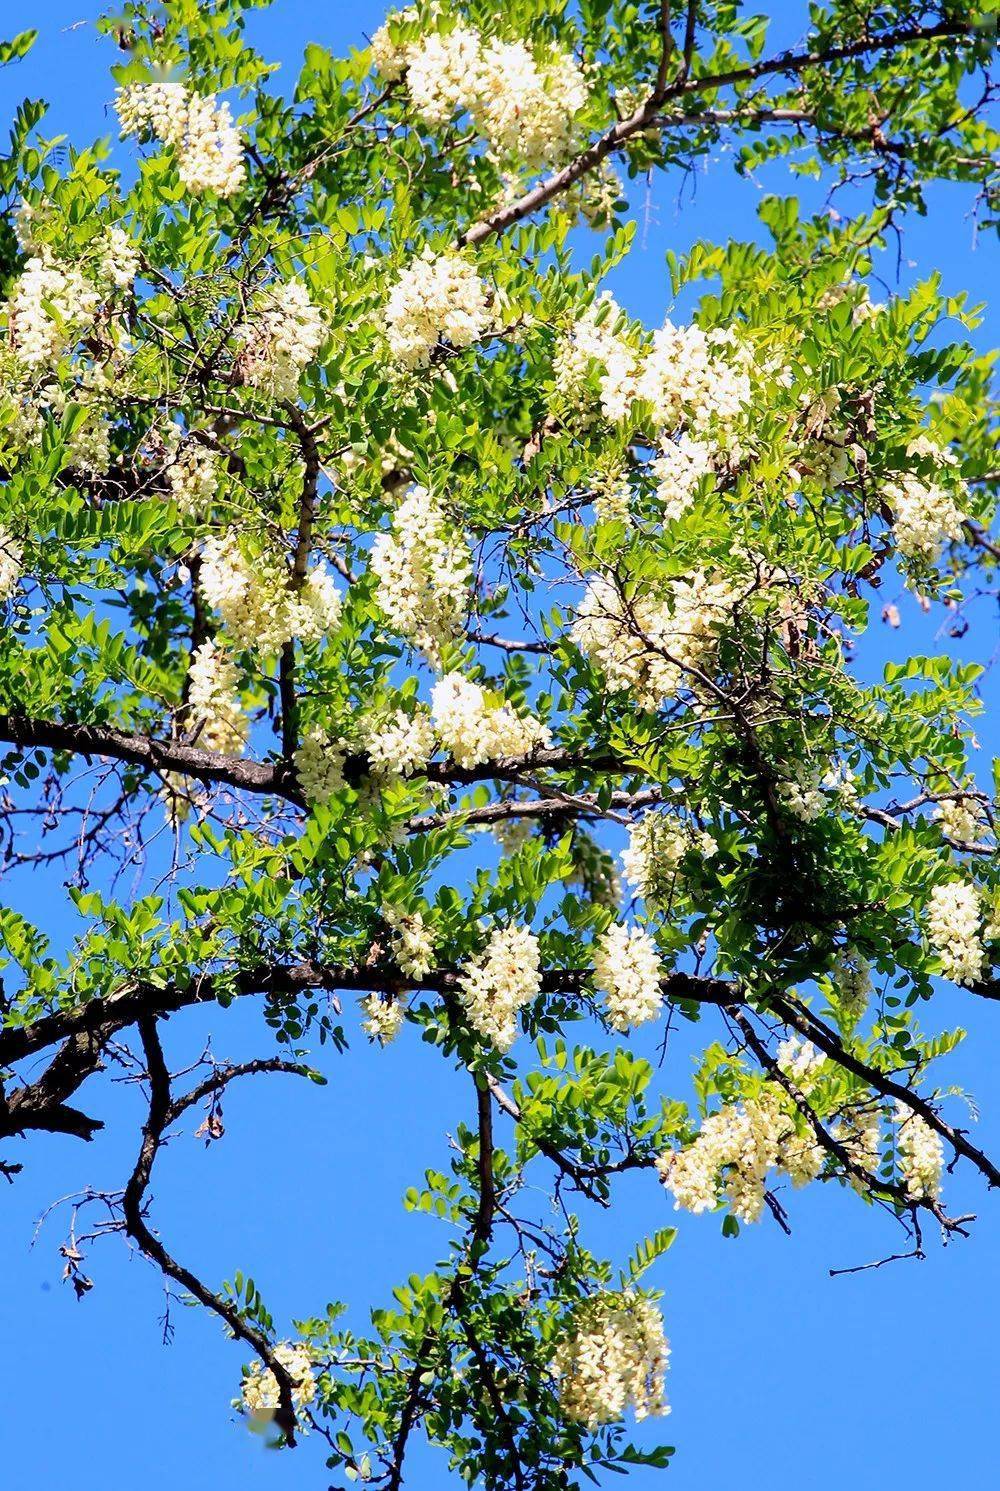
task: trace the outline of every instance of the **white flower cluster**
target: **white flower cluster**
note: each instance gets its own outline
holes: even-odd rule
[[[391,947],[395,961],[404,974],[416,979],[423,978],[434,965],[434,955],[435,941],[432,929],[428,927],[419,911],[407,913],[389,903],[381,907],[382,918],[391,930]]]
[[[941,962],[943,976],[959,984],[976,984],[985,973],[986,959],[981,937],[982,903],[977,887],[963,881],[954,881],[933,887],[928,903],[927,930],[929,943]]]
[[[304,1408],[314,1401],[317,1388],[310,1351],[302,1342],[283,1342],[274,1348],[273,1356],[288,1374],[292,1382],[292,1399],[297,1408]],[[244,1376],[242,1386],[242,1403],[244,1411],[252,1418],[259,1421],[270,1421],[279,1405],[279,1389],[274,1373],[258,1360],[252,1363]]]
[[[928,483],[912,474],[904,474],[885,486],[884,497],[893,515],[893,529],[898,549],[906,558],[932,563],[938,559],[945,541],[961,539],[963,514],[950,490],[940,483]]]
[[[595,983],[605,994],[608,1021],[612,1028],[621,1032],[656,1018],[662,1006],[663,996],[661,985],[662,970],[659,954],[655,943],[648,933],[639,928],[612,923],[596,941],[593,952]]]
[[[637,1420],[670,1412],[664,1401],[665,1377],[669,1355],[661,1312],[653,1302],[626,1291],[598,1295],[577,1304],[567,1325],[567,1334],[554,1352],[553,1367],[559,1381],[559,1402],[567,1417],[585,1425],[590,1430],[620,1420],[631,1406]]]
[[[424,487],[416,486],[408,493],[394,514],[390,533],[377,535],[371,549],[371,568],[379,580],[377,600],[391,626],[415,645],[435,664],[439,659],[441,647],[459,633],[468,607],[471,578],[471,558],[465,538],[448,519],[439,500]]]
[[[406,11],[372,38],[373,61],[389,82],[404,76],[408,95],[418,116],[432,128],[442,127],[460,113],[468,113],[476,132],[484,138],[495,156],[535,170],[566,155],[574,140],[574,118],[587,102],[588,92],[583,73],[570,55],[551,47],[541,61],[523,40],[488,39],[460,22],[447,31],[430,31],[408,43],[393,40],[393,30],[413,15]]]
[[[80,270],[71,266],[58,264],[46,249],[40,254],[29,259],[16,282],[8,304],[8,321],[9,333],[16,357],[23,366],[32,370],[52,366],[92,325],[100,302],[99,295]]]
[[[416,6],[411,6],[402,11],[391,13],[383,24],[373,34],[370,41],[370,53],[372,64],[386,82],[397,82],[406,70],[409,45],[400,35],[401,30],[418,19]]]
[[[621,474],[615,477],[598,477],[594,479],[594,514],[597,522],[620,522],[627,526],[632,522],[631,502],[632,498],[631,484],[627,475]]]
[[[537,938],[525,927],[510,925],[492,933],[485,949],[467,965],[458,982],[458,993],[473,1028],[500,1051],[507,1051],[517,1037],[517,1011],[537,996],[541,987],[540,951]]]
[[[942,1144],[939,1136],[923,1118],[902,1101],[896,1101],[895,1118],[897,1126],[897,1155],[901,1176],[908,1193],[915,1198],[935,1198],[939,1195],[944,1161]]]
[[[433,686],[431,703],[432,717],[438,739],[457,765],[467,767],[524,755],[550,744],[551,738],[548,728],[535,718],[517,713],[509,704],[493,702],[482,687],[458,672],[450,672]]]
[[[201,444],[189,441],[177,450],[166,470],[166,477],[171,496],[182,515],[195,517],[203,515],[215,497],[219,481],[219,461],[215,453]]]
[[[585,414],[593,405],[589,392],[597,378],[601,413],[615,424],[627,420],[637,400],[648,406],[663,443],[665,500],[674,502],[705,473],[709,451],[686,445],[680,458],[664,438],[672,432],[689,431],[701,443],[710,435],[720,444],[729,440],[731,428],[750,400],[751,390],[747,355],[730,332],[704,332],[698,326],[676,327],[669,320],[653,334],[652,348],[640,353],[629,344],[619,307],[606,292],[584,311],[572,329],[557,343],[553,367],[556,390],[567,403],[580,406]]]
[[[211,640],[202,643],[192,654],[187,682],[187,706],[192,742],[201,749],[229,755],[240,755],[244,749],[249,731],[249,722],[241,706],[239,670],[228,655]]]
[[[646,358],[636,384],[635,396],[651,405],[655,424],[662,431],[685,425],[702,437],[711,431],[724,432],[737,419],[750,400],[751,386],[744,359],[732,333],[714,331],[706,333],[696,326],[676,327],[668,320],[653,335],[653,348]]]
[[[598,402],[602,415],[611,422],[622,422],[629,412],[638,356],[626,339],[623,312],[610,292],[604,291],[580,315],[569,332],[557,340],[553,362],[553,375],[556,392],[565,403],[580,412],[589,413],[594,405],[593,390],[595,383],[599,392]]]
[[[120,227],[114,225],[107,234],[98,267],[98,276],[112,291],[127,291],[131,289],[140,268],[141,260],[139,252],[128,233]]]
[[[458,252],[449,250],[438,254],[428,247],[402,270],[389,295],[385,313],[389,350],[394,362],[409,370],[427,366],[434,350],[442,339],[453,348],[462,349],[481,339],[492,328],[493,320],[485,284],[470,261]]]
[[[345,784],[344,771],[345,751],[342,742],[314,726],[303,737],[294,755],[295,772],[304,796],[310,805],[326,805],[342,791]]]
[[[653,472],[657,479],[656,497],[661,506],[663,522],[675,522],[690,507],[700,479],[712,471],[712,450],[706,442],[693,439],[684,432],[676,441],[669,441],[664,444],[662,455],[653,462]]]
[[[258,295],[249,319],[237,328],[235,335],[240,347],[236,368],[246,383],[278,401],[293,401],[297,396],[300,376],[316,356],[326,335],[326,325],[320,309],[313,303],[306,285],[299,279],[277,282]]]
[[[777,1064],[782,1073],[806,1096],[814,1086],[826,1062],[826,1057],[813,1046],[811,1042],[803,1041],[796,1036],[790,1036],[779,1044],[776,1055]]]
[[[881,1110],[875,1106],[855,1106],[848,1109],[834,1131],[834,1136],[845,1151],[851,1162],[869,1175],[876,1175],[879,1169],[881,1154]],[[856,1177],[850,1182],[856,1191],[864,1192],[864,1182]]]
[[[626,881],[651,908],[660,908],[669,903],[677,885],[679,869],[686,853],[694,848],[707,857],[715,851],[715,841],[707,834],[697,834],[688,824],[656,811],[648,811],[630,827],[628,845],[620,856]]]
[[[401,1000],[393,998],[386,998],[376,992],[364,997],[360,1002],[364,1014],[363,1029],[370,1039],[377,1042],[384,1047],[396,1038],[405,1020],[405,1006]]]
[[[611,690],[628,689],[643,709],[654,710],[685,686],[697,690],[697,680],[691,682],[690,670],[711,671],[720,634],[730,621],[737,594],[731,581],[699,572],[690,579],[672,580],[665,598],[641,594],[626,603],[617,587],[603,575],[590,580],[571,631],[573,641],[603,672]]]
[[[419,707],[411,717],[402,710],[396,710],[387,717],[378,717],[365,723],[362,731],[364,748],[368,756],[372,776],[382,780],[412,776],[424,767],[436,748],[435,736],[429,715],[425,709]]]
[[[132,84],[118,90],[115,103],[123,136],[134,135],[144,139],[156,138],[175,150],[180,181],[185,190],[195,194],[210,192],[226,197],[240,190],[245,182],[245,167],[241,137],[232,120],[228,103],[216,104],[214,98],[194,94],[179,83]]]
[[[0,602],[8,600],[16,589],[21,575],[23,552],[21,544],[5,527],[0,526]]]
[[[698,1213],[715,1208],[724,1199],[735,1217],[747,1223],[757,1220],[763,1210],[768,1172],[774,1167],[783,1170],[798,1187],[817,1177],[823,1165],[823,1150],[810,1135],[799,1135],[794,1121],[784,1109],[785,1095],[776,1086],[767,1086],[758,1098],[727,1106],[706,1118],[695,1141],[685,1150],[664,1153],[656,1163],[664,1185],[675,1197],[675,1207]]]
[[[952,842],[958,844],[969,844],[976,843],[986,827],[980,806],[975,798],[966,797],[943,801],[937,805],[934,815],[943,835]]]
[[[821,788],[820,775],[805,762],[797,762],[792,777],[777,781],[774,792],[789,814],[805,823],[813,822],[825,811],[827,800]]]
[[[236,645],[273,654],[294,637],[313,643],[337,627],[341,608],[340,596],[328,571],[319,567],[311,570],[298,590],[290,589],[288,571],[281,557],[269,549],[252,557],[246,553],[235,530],[219,537],[210,537],[203,547],[199,581],[204,600],[218,612]]]

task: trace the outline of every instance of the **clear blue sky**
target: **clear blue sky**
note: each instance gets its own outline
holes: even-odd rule
[[[726,1242],[716,1219],[682,1216],[679,1241],[657,1270],[673,1354],[668,1391],[674,1410],[662,1433],[679,1451],[669,1472],[639,1472],[625,1484],[668,1491],[719,1491],[723,1486],[800,1485],[811,1491],[897,1486],[926,1491],[945,1482],[973,1489],[995,1483],[996,1277],[1000,1254],[1000,1203],[960,1177],[947,1185],[949,1207],[981,1213],[972,1238],[941,1250],[931,1236],[929,1260],[831,1280],[827,1270],[880,1257],[902,1242],[891,1222],[837,1189],[817,1187],[789,1198],[794,1235],[787,1240],[767,1221]],[[87,1185],[120,1186],[133,1163],[140,1113],[134,1090],[105,1085],[90,1106],[113,1121],[94,1145],[40,1136],[20,1157],[29,1163],[14,1187],[0,1187],[0,1463],[9,1486],[145,1491],[319,1491],[329,1483],[316,1445],[294,1454],[269,1454],[228,1409],[242,1356],[209,1317],[174,1306],[175,1343],[160,1346],[161,1287],[156,1273],[114,1239],[91,1250],[87,1265],[97,1287],[80,1305],[59,1278],[67,1211],[50,1220],[29,1252],[34,1220],[53,1199]],[[438,1223],[404,1213],[400,1196],[427,1166],[447,1166],[446,1132],[467,1109],[467,1089],[430,1049],[405,1036],[384,1054],[358,1042],[343,1059],[324,1058],[331,1080],[323,1089],[280,1076],[229,1090],[225,1141],[206,1151],[187,1128],[159,1164],[152,1212],[174,1252],[214,1284],[241,1268],[254,1275],[281,1327],[339,1297],[352,1302],[355,1324],[407,1274],[430,1266],[446,1244]],[[80,142],[109,129],[111,47],[74,23],[91,18],[97,0],[6,0],[0,32],[39,25],[42,39],[25,65],[0,73],[4,116],[25,93],[55,101],[48,127]],[[683,249],[698,237],[758,236],[754,205],[777,182],[741,183],[721,160],[678,200],[675,181],[632,186],[632,208],[643,224],[636,251],[613,283],[627,308],[655,324],[669,304],[663,252]],[[908,224],[903,281],[941,268],[948,288],[984,295],[997,272],[993,245],[974,246],[966,196],[955,188],[933,191],[931,217]],[[291,74],[307,39],[342,48],[379,23],[381,6],[282,0],[253,22],[253,38]],[[995,1053],[1000,1049],[1000,1009],[950,994],[937,1018],[969,1026],[972,1037],[949,1062],[946,1078],[975,1095],[983,1111],[976,1140],[1000,1152]],[[624,1257],[636,1236],[674,1219],[655,1180],[626,1176],[614,1212],[591,1219],[594,1249]],[[238,1059],[265,1046],[256,1009],[187,1017],[170,1032],[175,1065],[195,1056],[211,1024],[218,1054]],[[872,661],[932,641],[912,599],[903,598],[904,630],[875,639]],[[448,1482],[439,1456],[420,1452],[406,1481],[416,1491],[435,1491]],[[996,643],[996,613],[983,609],[961,655],[988,657]],[[661,1080],[680,1096],[687,1090],[688,1053],[679,1046],[669,1053]],[[52,885],[41,879],[17,893],[18,906],[41,919]],[[983,730],[983,761],[997,750],[998,689],[989,678],[993,725]],[[804,8],[783,5],[774,12],[783,38],[794,39]]]

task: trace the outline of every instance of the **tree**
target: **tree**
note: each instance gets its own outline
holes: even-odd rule
[[[77,1199],[91,1239],[121,1233],[243,1348],[242,1411],[290,1448],[308,1427],[335,1476],[399,1487],[411,1438],[422,1430],[472,1485],[558,1488],[671,1455],[630,1445],[623,1420],[661,1412],[668,1345],[648,1271],[671,1245],[660,1187],[682,1212],[720,1211],[728,1234],[766,1214],[787,1225],[775,1183],[826,1183],[902,1227],[910,1254],[972,1223],[948,1212],[946,1174],[961,1163],[994,1186],[1000,1169],[972,1140],[936,1066],[962,1032],[924,1033],[940,977],[975,999],[1000,998],[1000,905],[994,791],[972,772],[978,668],[917,654],[870,681],[866,642],[888,574],[954,613],[996,576],[994,418],[987,361],[954,335],[976,315],[936,280],[880,301],[869,294],[877,260],[934,179],[966,183],[983,228],[996,210],[990,21],[954,4],[814,7],[801,45],[771,51],[765,18],[697,0],[414,4],[345,61],[311,45],[289,100],[242,35],[251,0],[132,2],[112,21],[121,143],[58,152],[40,136],[41,105],[22,105],[0,171],[5,199],[0,583],[7,613],[0,664],[5,874],[60,863],[68,899],[42,928],[5,906],[0,1075],[1,1172],[15,1185],[36,1131],[93,1137],[109,1062],[143,1084],[147,1116],[122,1188]],[[205,1282],[174,1254],[150,1208],[152,1170],[167,1135],[197,1110],[212,1141],[228,1084],[276,1072],[323,1080],[363,1034],[371,1041],[427,1041],[468,1085],[448,1175],[431,1172],[406,1202],[452,1224],[439,1267],[406,1283],[360,1339],[320,1300],[316,1317],[280,1329],[250,1278]],[[794,198],[762,201],[773,248],[702,244],[670,268],[675,291],[709,281],[693,319],[648,330],[623,313],[602,283],[633,240],[620,178],[685,172],[723,143],[741,172],[780,158],[838,191],[851,212],[802,220]],[[621,1270],[588,1250],[587,1219],[626,1170],[648,1170],[650,1229]],[[239,1000],[261,1004],[261,1055],[245,1063],[182,1058],[185,1011]],[[668,1092],[631,1032],[683,1022],[704,1034],[693,1094]],[[64,1254],[77,1294],[89,1291],[84,1222]],[[581,217],[602,236],[596,258],[580,269]],[[11,63],[32,45],[26,32],[2,50]]]

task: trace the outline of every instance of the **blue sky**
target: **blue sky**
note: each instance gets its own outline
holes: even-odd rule
[[[961,1175],[948,1183],[949,1207],[981,1214],[971,1239],[942,1249],[930,1238],[930,1258],[831,1280],[827,1271],[881,1257],[902,1243],[890,1221],[837,1189],[818,1187],[790,1198],[791,1239],[766,1222],[725,1241],[716,1218],[681,1217],[679,1241],[656,1270],[673,1351],[669,1388],[673,1417],[639,1440],[667,1439],[679,1449],[668,1472],[639,1472],[626,1484],[669,1491],[714,1491],[726,1485],[800,1484],[814,1491],[896,1485],[922,1491],[944,1481],[974,1488],[994,1481],[989,1425],[994,1411],[1000,1204]],[[35,1220],[52,1200],[86,1186],[118,1186],[132,1165],[141,1113],[134,1089],[106,1085],[92,1107],[113,1122],[93,1145],[41,1136],[22,1157],[30,1163],[14,1188],[0,1187],[0,1332],[3,1465],[8,1484],[96,1491],[141,1484],[143,1490],[288,1491],[328,1484],[316,1446],[295,1454],[269,1454],[228,1409],[243,1355],[206,1316],[173,1305],[174,1344],[160,1346],[163,1294],[156,1273],[114,1239],[92,1249],[86,1266],[97,1287],[80,1305],[59,1278],[69,1212],[61,1208],[29,1250]],[[428,1048],[406,1037],[382,1054],[358,1042],[345,1058],[323,1058],[331,1081],[324,1089],[281,1076],[231,1089],[225,1105],[226,1140],[206,1151],[188,1129],[171,1145],[158,1170],[152,1213],[174,1252],[214,1284],[240,1268],[253,1274],[278,1321],[319,1311],[330,1298],[352,1301],[356,1323],[408,1273],[430,1267],[447,1242],[440,1223],[404,1213],[400,1196],[430,1166],[447,1166],[447,1132],[468,1109],[467,1086]],[[0,31],[39,25],[42,39],[25,65],[0,73],[4,115],[27,93],[55,100],[47,129],[84,141],[110,129],[108,68],[115,51],[83,25],[96,0],[6,0]],[[754,206],[778,181],[740,182],[721,160],[677,201],[677,182],[633,185],[631,207],[642,223],[635,252],[613,282],[627,308],[654,324],[670,304],[664,254],[701,238],[759,237]],[[976,250],[964,192],[945,187],[931,193],[932,214],[906,228],[903,283],[940,268],[948,289],[984,294],[995,275],[995,250],[985,240]],[[303,45],[310,38],[339,50],[379,24],[381,6],[279,0],[273,11],[254,18],[253,39],[292,76]],[[945,993],[936,1022],[964,1024],[972,1033],[947,1066],[947,1080],[974,1094],[982,1110],[976,1142],[1000,1151],[994,1057],[1000,1036],[1000,1009]],[[635,1237],[675,1219],[652,1178],[629,1176],[619,1186],[616,1210],[590,1219],[590,1245],[615,1257],[627,1256]],[[192,1058],[212,1026],[218,1054],[237,1059],[262,1049],[257,1010],[188,1017],[169,1033],[175,1065]],[[904,629],[874,638],[871,664],[932,641],[912,599],[901,597]],[[996,614],[983,609],[960,654],[986,658],[996,646]],[[440,1457],[420,1451],[406,1484],[423,1491],[448,1483]],[[686,1093],[689,1053],[678,1045],[668,1052],[662,1084],[680,1095]],[[39,916],[54,887],[42,879],[16,892],[19,908]],[[995,722],[982,732],[984,766],[998,746],[996,683],[986,679]],[[783,40],[801,28],[799,7],[779,6],[774,12]],[[976,340],[997,341],[994,316]]]

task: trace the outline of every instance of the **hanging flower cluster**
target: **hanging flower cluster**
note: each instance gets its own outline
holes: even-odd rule
[[[866,1011],[872,987],[871,966],[867,959],[856,949],[848,946],[838,952],[833,978],[838,1013],[841,1025],[846,1029],[853,1029],[859,1022]]]
[[[630,691],[642,708],[654,710],[684,687],[698,690],[698,679],[691,674],[711,671],[720,634],[730,623],[738,593],[731,580],[698,572],[693,578],[670,581],[666,596],[639,595],[628,601],[610,578],[600,575],[591,579],[577,612],[571,635],[575,644],[603,671],[610,689]]]
[[[297,591],[290,588],[288,571],[281,557],[269,549],[250,556],[237,532],[207,539],[203,548],[199,582],[205,601],[217,611],[236,645],[271,655],[296,636],[307,642],[316,642],[338,626],[342,600],[330,574],[320,567],[310,571]]]
[[[100,302],[100,296],[80,269],[57,262],[47,249],[29,259],[15,283],[8,305],[8,323],[10,339],[17,359],[27,369],[36,370],[50,367],[91,328]]]
[[[516,1013],[537,996],[541,987],[541,967],[538,940],[526,927],[510,925],[493,931],[484,950],[467,965],[458,981],[458,993],[471,1025],[483,1038],[502,1052],[508,1050],[518,1035]]]
[[[668,1151],[656,1163],[662,1182],[675,1198],[675,1206],[697,1213],[716,1208],[723,1200],[737,1219],[748,1223],[758,1219],[764,1207],[768,1172],[775,1168],[783,1170],[797,1187],[806,1184],[820,1173],[825,1152],[810,1134],[800,1134],[795,1119],[787,1112],[788,1100],[780,1087],[768,1083],[759,1096],[737,1105],[728,1105],[705,1119],[694,1143],[679,1152]]]
[[[375,993],[364,996],[360,1003],[364,1015],[363,1028],[369,1039],[384,1047],[392,1042],[398,1034],[405,1020],[405,1006],[401,1000]]]
[[[631,1406],[637,1420],[670,1412],[664,1401],[665,1379],[669,1355],[661,1312],[652,1301],[628,1290],[618,1293],[602,1293],[578,1303],[566,1324],[566,1334],[553,1356],[553,1369],[557,1377],[560,1404],[567,1417],[585,1425],[590,1431],[620,1420]]]
[[[680,868],[686,854],[693,849],[705,855],[713,854],[716,846],[710,835],[697,833],[690,825],[673,816],[650,810],[629,828],[629,844],[620,856],[626,880],[651,909],[659,909],[669,904],[677,888]]]
[[[986,968],[986,957],[981,938],[982,902],[976,887],[964,881],[953,881],[934,887],[929,898],[927,914],[927,935],[932,948],[940,959],[942,975],[960,984],[974,984],[983,978]]]
[[[661,962],[655,943],[648,933],[639,928],[612,923],[596,941],[593,952],[594,977],[597,987],[604,992],[609,1024],[617,1031],[623,1032],[657,1017],[663,1003]]]
[[[193,517],[203,516],[215,497],[219,483],[220,471],[218,458],[212,449],[190,440],[178,448],[166,470],[166,477],[171,496],[182,515]]]
[[[295,771],[303,794],[309,804],[321,806],[328,804],[345,788],[344,770],[345,754],[343,743],[316,726],[303,736],[294,756]]]
[[[469,605],[471,559],[466,541],[449,521],[438,498],[419,485],[410,491],[395,511],[390,533],[377,535],[371,550],[371,567],[378,580],[377,600],[390,625],[434,662],[439,661],[441,648],[459,634]]]
[[[312,300],[306,285],[299,280],[277,282],[259,294],[252,308],[250,318],[236,329],[235,338],[240,348],[236,364],[238,373],[247,384],[277,401],[295,401],[301,375],[314,360],[326,335],[326,326],[322,313]]]
[[[245,1413],[253,1419],[262,1422],[270,1422],[279,1406],[279,1390],[275,1374],[256,1359],[245,1373],[242,1385],[242,1406]],[[297,1409],[306,1407],[315,1400],[317,1388],[310,1351],[302,1342],[283,1342],[274,1348],[274,1357],[289,1375],[292,1383],[292,1400]]]
[[[675,441],[664,441],[661,455],[653,463],[653,472],[657,480],[656,497],[661,507],[662,519],[665,523],[678,520],[691,505],[700,480],[713,470],[712,451],[709,445],[684,433]]]
[[[437,254],[428,247],[402,270],[389,295],[385,313],[390,357],[400,366],[411,370],[427,366],[436,348],[443,342],[456,349],[464,348],[484,337],[492,329],[493,317],[485,284],[468,258],[452,250]]]
[[[436,742],[429,713],[424,708],[417,708],[411,716],[401,709],[365,722],[362,733],[364,748],[367,755],[372,776],[381,780],[408,777],[420,771],[434,753]]]
[[[0,526],[0,602],[8,600],[16,589],[21,576],[23,552],[21,544],[6,527]]]
[[[976,842],[986,827],[979,803],[972,796],[942,801],[935,810],[934,816],[944,836],[955,844],[972,844]]]
[[[432,719],[441,744],[459,766],[468,767],[524,755],[550,744],[551,738],[548,728],[535,718],[517,713],[509,704],[493,702],[480,686],[460,673],[452,671],[434,685],[432,692]]]
[[[394,959],[404,974],[417,979],[423,978],[434,965],[434,935],[419,911],[408,913],[389,903],[381,907],[381,915],[391,931],[391,947]]]
[[[922,1117],[901,1101],[897,1101],[895,1112],[897,1128],[897,1152],[900,1172],[908,1193],[917,1198],[935,1198],[939,1195],[943,1168],[943,1150],[940,1137]]]
[[[249,732],[249,722],[242,708],[239,688],[240,672],[229,656],[212,641],[205,641],[192,654],[187,685],[187,704],[190,737],[199,748],[228,755],[242,755]]]
[[[178,83],[132,84],[118,90],[115,103],[123,136],[135,135],[141,139],[157,139],[175,150],[179,178],[186,191],[196,194],[210,192],[226,198],[242,188],[246,175],[241,136],[233,123],[228,103],[216,104],[214,98],[197,95]]]
[[[585,78],[573,58],[553,46],[538,57],[524,41],[487,38],[460,21],[447,31],[429,31],[408,42],[393,39],[412,18],[412,11],[391,18],[372,38],[372,61],[388,81],[403,78],[410,101],[418,117],[432,129],[447,125],[457,114],[468,114],[477,133],[484,138],[494,156],[534,171],[563,157],[571,150],[575,136],[575,119],[589,98]]]

